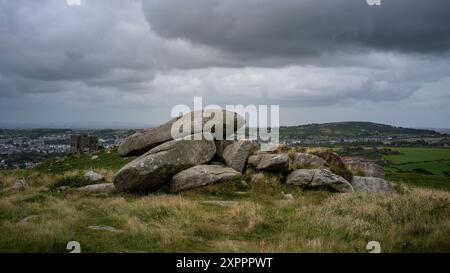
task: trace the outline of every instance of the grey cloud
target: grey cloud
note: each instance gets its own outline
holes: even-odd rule
[[[67,6],[63,0],[52,0],[38,1],[26,0],[10,1],[0,0],[0,75],[9,80],[3,80],[1,92],[3,96],[39,92],[51,92],[55,83],[80,82],[95,86],[107,86],[118,89],[128,81],[136,83],[151,80],[155,71],[169,69],[174,67],[185,68],[213,65],[221,61],[218,55],[211,49],[201,47],[193,48],[188,42],[175,40],[165,41],[152,32],[143,16],[140,1],[132,0],[84,0],[82,7]],[[48,88],[35,88],[31,83],[48,84]],[[128,73],[122,71],[134,71]],[[66,87],[59,90],[64,91]]]
[[[444,123],[442,106],[450,102],[448,94],[450,27],[447,14],[450,6],[449,0],[383,0],[382,7],[368,7],[364,0],[244,0],[83,0],[82,7],[68,7],[63,0],[0,0],[0,120],[21,119],[31,116],[35,119],[79,117],[87,120],[92,117],[119,119],[123,121],[150,117],[164,121],[172,106],[179,103],[191,103],[193,96],[203,96],[206,104],[279,104],[284,108],[293,109],[318,108],[309,112],[326,121],[329,111],[340,111],[332,116],[342,117],[360,114],[366,109],[343,111],[358,105],[372,105],[372,118],[387,116],[387,107],[404,104],[404,112],[432,107],[431,112],[439,110],[438,123]],[[297,122],[294,115],[288,122]],[[401,118],[408,119],[405,113]]]
[[[341,50],[370,49],[428,53],[447,51],[450,47],[450,2],[446,0],[425,1],[421,0],[404,0],[382,1],[382,5],[378,7],[368,6],[365,0],[347,0],[343,1],[329,0],[281,0],[277,1],[267,0],[187,0],[183,1],[167,0],[163,1],[143,1],[143,6],[148,22],[157,33],[168,38],[182,38],[196,43],[205,44],[234,53],[256,58],[288,55],[301,56],[318,55],[324,52]]]
[[[310,106],[326,106],[359,101],[370,101],[374,102],[389,101],[401,101],[411,96],[427,82],[437,81],[442,77],[442,73],[428,78],[424,77],[419,81],[409,81],[410,73],[405,69],[400,70],[396,67],[385,66],[381,68],[351,67],[330,67],[304,66],[297,65],[279,68],[259,68],[261,67],[199,69],[186,71],[182,70],[173,71],[169,73],[158,74],[148,87],[152,90],[158,90],[172,97],[181,96],[191,97],[196,96],[202,96],[208,99],[228,103],[245,102],[254,104],[267,102],[285,105]]]

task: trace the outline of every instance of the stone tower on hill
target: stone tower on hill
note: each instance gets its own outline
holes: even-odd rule
[[[70,138],[71,146],[71,153],[90,153],[98,151],[98,140],[97,136],[90,135],[84,134],[73,134],[75,135],[71,135],[71,140]]]

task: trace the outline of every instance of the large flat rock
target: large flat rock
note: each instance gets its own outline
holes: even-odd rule
[[[253,155],[248,158],[248,164],[258,170],[269,171],[275,171],[284,172],[289,171],[290,165],[290,157],[286,154],[261,154],[257,155]]]
[[[210,184],[223,182],[229,179],[240,175],[240,173],[233,169],[228,167],[224,167],[217,165],[199,165],[185,170],[175,175],[170,183],[171,192],[178,192],[207,185]]]
[[[113,183],[102,183],[100,184],[96,184],[90,185],[83,187],[77,189],[78,191],[94,193],[111,192],[115,191],[115,188]]]
[[[105,176],[102,175],[92,171],[89,171],[85,173],[83,177],[88,180],[94,182],[105,181]]]
[[[323,159],[315,155],[304,153],[296,153],[292,161],[292,166],[293,164],[294,169],[304,169],[308,168],[312,169],[325,168],[329,167],[329,164]]]
[[[160,126],[152,128],[137,132],[124,140],[119,146],[118,151],[121,156],[132,156],[141,155],[153,148],[165,142],[172,140],[171,131],[172,126],[179,118],[175,118],[164,124]]]
[[[245,125],[245,119],[236,113],[223,110],[200,110],[186,114],[181,117],[175,118],[160,126],[135,133],[123,141],[120,145],[118,151],[121,156],[131,156],[140,155],[161,144],[168,141],[185,137],[203,132],[211,133],[215,139],[224,139],[233,134],[240,128]]]
[[[343,193],[348,192],[355,192],[351,184],[341,176],[337,175],[326,169],[301,169],[292,172],[287,178],[286,183],[290,185],[295,185],[300,186],[306,188],[328,188],[334,191]]]
[[[222,158],[227,165],[232,168],[241,173],[242,173],[245,167],[247,160],[255,146],[255,144],[250,141],[241,140],[239,141],[234,141],[226,145],[223,144],[215,145],[221,147],[226,146],[220,154],[218,150],[218,155]],[[221,142],[227,142],[226,140]]]
[[[360,158],[346,157],[343,158],[343,160],[348,169],[349,169],[355,173],[356,172],[360,173],[362,176],[371,177],[384,178],[385,176],[384,170],[382,166],[379,165],[372,161]]]
[[[385,193],[397,193],[397,192],[394,187],[390,182],[380,178],[372,177],[366,177],[354,176],[352,182],[352,184],[356,192],[364,192]]]
[[[118,191],[127,192],[147,192],[154,191],[170,181],[173,176],[178,173],[193,166],[209,162],[214,156],[216,152],[216,147],[214,141],[210,141],[205,139],[201,140],[183,140],[173,140],[160,145],[152,149],[143,155],[124,166],[114,177],[114,185]]]

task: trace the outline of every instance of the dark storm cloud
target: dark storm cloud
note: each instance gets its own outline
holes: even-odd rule
[[[164,1],[142,1],[148,22],[158,34],[168,38],[183,38],[193,42],[205,44],[223,49],[236,54],[242,53],[259,56],[288,55],[316,55],[325,51],[350,50],[365,48],[381,50],[394,50],[408,52],[433,53],[445,51],[450,48],[450,0],[383,0],[381,6],[374,7],[367,4],[365,0],[347,0],[343,1],[329,0],[225,0],[166,0]]]
[[[188,43],[181,41],[166,41],[151,32],[143,15],[140,1],[130,0],[83,0],[81,6],[68,6],[65,0],[47,0],[43,1],[23,0],[12,1],[0,0],[0,83],[2,96],[41,92],[66,91],[72,87],[74,82],[103,87],[120,88],[128,83],[137,83],[151,79],[155,71],[179,67],[196,67],[217,63],[216,58],[206,49],[192,49]]]
[[[68,6],[65,0],[0,0],[0,121],[31,118],[37,120],[56,118],[62,120],[95,118],[146,121],[147,117],[155,118],[154,122],[164,121],[174,104],[192,102],[193,96],[203,96],[205,102],[217,104],[276,104],[301,111],[308,107],[318,107],[312,113],[316,122],[340,115],[344,119],[351,119],[355,116],[373,117],[395,115],[411,123],[422,116],[419,111],[427,111],[428,121],[438,124],[448,123],[449,108],[450,64],[449,52],[450,36],[449,12],[450,0],[383,0],[380,7],[367,6],[366,0],[93,0],[82,0],[82,6]],[[298,123],[296,111],[291,111],[291,123]],[[417,113],[414,118],[398,111]],[[363,114],[372,106],[372,116]],[[312,119],[303,113],[305,123]]]

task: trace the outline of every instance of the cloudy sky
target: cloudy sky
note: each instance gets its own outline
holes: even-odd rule
[[[81,6],[69,6],[65,0],[0,0],[0,122],[19,123],[74,122],[86,121],[101,122],[130,122],[144,124],[155,124],[169,119],[172,106],[183,103],[193,107],[193,96],[202,96],[205,104],[275,104],[280,105],[281,123],[285,125],[352,120],[361,120],[415,127],[450,127],[450,0],[382,0],[382,6],[369,6],[364,0],[83,0]]]

